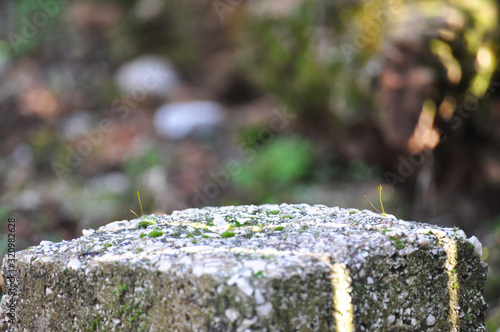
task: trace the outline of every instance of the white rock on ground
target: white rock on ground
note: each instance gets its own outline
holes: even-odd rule
[[[181,139],[197,131],[202,131],[212,130],[222,124],[225,114],[222,106],[216,102],[201,100],[194,100],[196,101],[169,103],[159,108],[156,112],[154,119],[155,128],[160,135],[174,139]]]
[[[144,94],[167,98],[172,96],[179,85],[179,78],[173,65],[166,59],[162,57],[154,55],[145,55],[131,61],[120,67],[115,75],[115,82],[122,92],[131,95],[132,102],[143,99]]]

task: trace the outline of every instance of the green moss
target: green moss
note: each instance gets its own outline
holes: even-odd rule
[[[349,214],[351,215],[357,213],[357,211],[352,210],[348,212],[350,213]]]
[[[280,217],[283,219],[292,219],[294,218],[290,215],[284,215]]]
[[[127,290],[128,288],[124,283],[123,285],[120,281],[118,285],[120,291],[123,292]]]
[[[163,232],[161,230],[155,229],[156,230],[152,230],[147,236],[151,238],[154,237],[158,237],[163,235]]]
[[[118,300],[120,300],[128,288],[127,285],[124,284],[120,282],[118,284],[118,289],[112,289],[111,292],[117,299]]]
[[[192,240],[193,245],[194,244],[197,244],[197,241],[196,240]]]
[[[133,316],[129,317],[129,322],[131,322],[131,323],[137,320],[140,315],[142,312],[143,311],[139,308],[134,312]]]
[[[145,233],[141,233],[140,236],[140,238],[142,238],[148,235]]]
[[[386,233],[391,231],[391,229],[384,229],[383,231],[382,229],[382,234],[386,234]]]
[[[232,225],[230,226],[242,227],[248,224],[248,222],[246,221],[242,223],[241,223],[235,218],[231,216],[226,216],[225,219],[226,222],[232,223]]]
[[[280,227],[277,227],[273,230],[277,231],[280,231],[284,229],[286,227],[282,226],[278,226]]]
[[[389,238],[395,242],[395,246],[397,250],[401,250],[405,248],[405,246],[401,241],[400,239],[394,236],[390,236]]]
[[[136,228],[146,228],[151,225],[155,225],[156,223],[156,221],[149,217],[146,217],[145,216],[143,220],[141,216],[141,220],[137,223]]]
[[[136,255],[137,254],[143,251],[143,249],[141,248],[137,248],[135,251]]]
[[[90,328],[89,328],[86,330],[92,331],[96,331],[98,326],[99,326],[100,319],[97,319],[97,318],[93,320],[91,324]]]
[[[68,269],[66,268],[62,271],[64,275],[65,274],[68,272]]]
[[[112,244],[108,243],[104,245],[104,249],[106,249],[112,246]]]
[[[221,234],[221,235],[223,238],[227,238],[235,236],[235,233],[230,231],[226,231]]]
[[[206,235],[202,235],[202,238],[210,238],[210,237]]]

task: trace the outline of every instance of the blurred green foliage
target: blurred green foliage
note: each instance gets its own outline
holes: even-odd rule
[[[12,20],[10,33],[16,34],[9,34],[9,40],[12,45],[16,45],[14,49],[18,56],[24,56],[34,52],[41,43],[45,43],[48,45],[56,38],[60,19],[62,11],[56,1],[54,6],[41,6],[41,1],[19,0],[21,1],[13,1],[13,14],[10,18],[17,18]],[[45,8],[52,7],[48,12]]]
[[[306,176],[311,173],[314,157],[312,145],[307,140],[297,137],[278,137],[266,145],[259,147],[260,150],[253,160],[243,163],[242,170],[231,175],[238,187],[246,191],[259,202],[269,202],[286,201],[287,191],[292,192],[292,189]]]
[[[483,259],[488,265],[488,277],[484,292],[486,300],[490,306],[489,311],[486,318],[486,322],[485,326],[488,331],[497,331],[500,327],[500,214],[496,217],[489,221],[488,234],[483,241]]]
[[[136,179],[148,169],[158,165],[161,165],[163,160],[163,155],[158,149],[154,148],[144,151],[144,153],[136,157],[132,157],[125,161],[123,168],[125,173],[128,177],[132,179]]]
[[[273,92],[305,121],[320,119],[330,124],[332,128],[341,129],[350,123],[358,121],[370,111],[378,111],[374,86],[388,48],[399,40],[418,37],[422,39],[424,46],[421,66],[430,68],[446,83],[438,94],[432,97],[438,105],[448,96],[460,104],[471,95],[476,98],[483,96],[497,67],[496,58],[498,36],[496,4],[491,0],[446,2],[373,0],[358,2],[343,2],[331,3],[327,1],[299,0],[290,5],[285,14],[252,14],[252,8],[260,5],[263,1],[255,1],[250,7],[249,14],[239,35],[241,47],[238,57],[240,66],[260,86],[265,90]]]
[[[201,48],[204,41],[197,30],[198,26],[192,22],[199,21],[199,11],[204,10],[204,3],[196,6],[187,4],[183,1],[156,4],[157,10],[146,17],[141,17],[137,14],[139,6],[146,7],[147,3],[134,0],[120,1],[125,3],[129,13],[114,26],[110,27],[108,33],[110,45],[110,54],[114,59],[123,60],[142,54],[164,54],[180,68],[188,73],[197,68],[203,60]],[[136,15],[131,14],[135,11]]]

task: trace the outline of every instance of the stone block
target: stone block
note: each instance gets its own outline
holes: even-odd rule
[[[3,262],[4,294],[0,306],[1,331],[483,331],[485,304],[483,293],[487,267],[481,259],[481,245],[474,236],[468,240],[461,230],[401,220],[367,211],[334,207],[283,204],[279,205],[209,207],[176,211],[170,215],[143,216],[139,219],[114,222],[95,230],[84,230],[82,238],[56,243],[42,241],[41,245],[17,252],[14,272],[10,270],[7,260]],[[15,308],[14,316],[9,308]]]

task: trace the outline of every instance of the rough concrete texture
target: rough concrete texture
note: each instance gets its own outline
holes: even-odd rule
[[[145,216],[131,221],[113,222],[96,230],[85,230],[80,238],[59,243],[43,241],[40,245],[17,253],[17,278],[6,279],[3,287],[18,285],[17,297],[3,295],[1,307],[2,330],[23,331],[356,331],[483,331],[485,304],[482,293],[486,277],[486,264],[481,261],[481,245],[474,236],[468,241],[461,230],[399,220],[370,212],[334,207],[284,204],[280,205],[211,207],[178,211],[170,215]],[[7,304],[16,301],[15,322],[7,322]],[[8,273],[5,259],[1,273]]]

